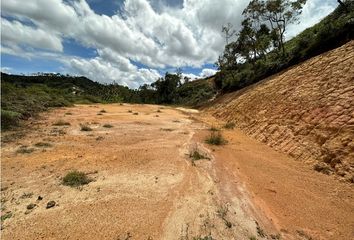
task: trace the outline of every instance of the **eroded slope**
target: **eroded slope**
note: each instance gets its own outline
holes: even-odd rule
[[[354,40],[334,50],[313,58],[282,73],[269,78],[244,90],[225,95],[217,100],[207,110],[216,117],[229,121],[234,121],[239,128],[247,134],[280,151],[287,153],[296,159],[314,164],[316,169],[329,174],[333,172],[349,181],[353,181],[354,157]]]

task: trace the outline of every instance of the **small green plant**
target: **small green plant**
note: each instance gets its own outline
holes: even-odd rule
[[[100,110],[100,113],[104,113],[108,112],[104,109]]]
[[[92,131],[93,129],[89,127],[89,126],[85,124],[81,124],[80,127],[81,127],[81,131]]]
[[[104,124],[103,127],[106,128],[113,128],[113,125],[109,124]]]
[[[232,227],[232,223],[226,219],[227,214],[229,210],[227,205],[225,204],[226,205],[222,205],[218,208],[217,213],[217,215],[222,219],[227,227],[230,228]]]
[[[39,142],[33,145],[36,147],[44,147],[42,148],[52,147],[52,144],[45,142]]]
[[[65,175],[62,181],[63,185],[74,187],[76,187],[90,183],[92,180],[89,178],[87,176],[84,172],[76,171],[78,170],[73,170]]]
[[[1,222],[6,221],[4,220],[8,219],[12,217],[12,212],[9,212],[5,213],[5,214],[1,216]]]
[[[212,132],[209,137],[205,140],[206,143],[212,145],[223,145],[227,143],[227,142],[221,134],[220,132],[214,133],[216,132]]]
[[[17,149],[16,153],[23,154],[28,154],[33,152],[34,151],[36,150],[33,148],[29,148],[26,146],[22,146],[18,149]]]
[[[67,126],[72,125],[70,123],[65,121],[61,119],[60,119],[52,124],[54,125],[52,126]]]
[[[225,124],[224,127],[226,129],[234,129],[236,125],[234,122],[229,122]]]

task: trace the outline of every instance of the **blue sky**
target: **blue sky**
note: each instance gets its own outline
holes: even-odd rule
[[[39,72],[60,72],[66,74],[83,75],[93,80],[104,83],[109,83],[113,81],[135,88],[142,84],[149,83],[164,75],[166,71],[172,72],[181,67],[184,74],[192,79],[206,76],[216,73],[214,63],[222,52],[225,42],[220,30],[221,26],[231,22],[237,31],[242,19],[241,12],[247,5],[249,0],[118,0],[34,0],[28,1],[18,0],[2,1],[1,22],[1,68],[4,72],[29,74]],[[299,25],[290,26],[287,32],[287,38],[292,37],[304,29],[316,23],[331,12],[337,6],[337,2],[333,0],[308,0],[304,8]]]

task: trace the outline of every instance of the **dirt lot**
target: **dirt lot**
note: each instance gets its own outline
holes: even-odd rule
[[[40,120],[32,121],[29,133],[20,139],[2,145],[1,213],[3,222],[1,233],[3,239],[198,239],[211,235],[214,239],[276,239],[280,236],[284,239],[353,239],[354,229],[354,192],[352,186],[311,170],[306,166],[247,137],[237,130],[222,130],[228,142],[226,146],[212,147],[204,143],[205,137],[210,134],[209,126],[222,124],[209,116],[190,110],[148,105],[81,105],[70,108],[62,108],[43,114]],[[73,168],[84,172],[95,181],[79,188],[74,188],[62,185],[62,177]],[[196,149],[208,159],[193,161],[188,155]],[[60,119],[69,122],[70,126],[52,126]],[[80,131],[80,124],[87,124],[93,131]],[[55,201],[56,205],[48,210],[46,206],[49,201]],[[103,124],[111,124],[113,128],[104,128]],[[31,202],[35,208],[26,209]],[[38,142],[49,143],[38,147]]]

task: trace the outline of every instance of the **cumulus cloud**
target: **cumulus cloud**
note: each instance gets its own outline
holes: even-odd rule
[[[241,13],[250,0],[185,0],[180,4],[168,4],[166,0],[151,1],[147,0],[125,0],[115,15],[109,16],[96,14],[85,0],[70,1],[66,0],[34,0],[30,1],[16,0],[2,1],[2,31],[3,36],[2,53],[32,57],[43,57],[54,58],[62,62],[70,69],[95,80],[106,83],[114,81],[133,87],[156,80],[159,75],[157,70],[187,66],[200,67],[208,63],[214,63],[223,50],[225,41],[221,33],[221,27],[229,22],[238,30],[242,18]],[[307,22],[304,26],[310,25],[333,9],[333,4],[323,3],[319,0],[308,1],[304,10],[303,22]],[[89,59],[66,55],[62,43],[66,37],[74,39],[84,46],[97,49],[97,56]],[[214,69],[202,69],[199,75],[189,74],[194,77],[204,77],[215,73]],[[292,35],[298,32],[300,28],[294,27],[289,29],[288,36]],[[137,62],[147,67],[140,69],[131,62]],[[62,54],[50,54],[46,50],[55,51]],[[27,47],[40,48],[44,51],[34,50]]]
[[[44,30],[40,29],[33,28],[29,26],[24,25],[18,21],[13,21],[11,22],[3,18],[1,18],[2,35],[1,36],[3,44],[8,45],[22,44],[26,44],[32,47],[62,52],[63,51],[63,47],[61,42],[61,38],[56,35]]]

